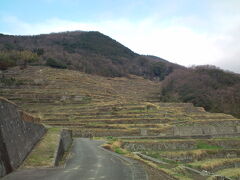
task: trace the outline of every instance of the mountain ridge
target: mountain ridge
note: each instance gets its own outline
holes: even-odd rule
[[[71,32],[67,32],[46,34],[28,36],[0,35],[0,51],[21,51],[26,50],[38,55],[38,64],[43,65],[49,65],[53,67],[65,68],[77,70],[91,74],[94,74],[106,76],[117,77],[126,76],[127,74],[131,74],[145,77],[151,79],[157,79],[161,80],[175,69],[183,68],[181,65],[174,64],[160,58],[157,60],[152,56],[139,55],[110,37],[96,31],[75,31]]]
[[[32,65],[49,66],[54,68],[76,70],[89,74],[98,75],[109,77],[131,77],[131,75],[136,75],[147,79],[160,81],[164,80],[162,83],[162,88],[158,93],[162,95],[161,100],[168,102],[190,102],[197,106],[202,106],[207,110],[213,112],[222,112],[231,114],[239,118],[240,107],[238,105],[240,101],[238,92],[240,81],[239,74],[224,71],[220,69],[207,66],[198,66],[194,68],[187,68],[170,62],[164,59],[155,56],[138,54],[109,37],[96,31],[75,31],[71,32],[56,33],[30,36],[0,35],[0,69],[4,70],[12,66],[20,65],[23,69],[28,65]],[[7,84],[9,80],[3,78],[0,83]]]

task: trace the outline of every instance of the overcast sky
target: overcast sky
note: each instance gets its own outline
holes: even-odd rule
[[[113,38],[138,53],[158,56],[179,64],[187,66],[206,64],[212,64],[220,67],[224,69],[240,73],[240,0],[0,0],[0,33],[18,35],[29,35],[45,33],[78,30],[88,30],[99,31]]]

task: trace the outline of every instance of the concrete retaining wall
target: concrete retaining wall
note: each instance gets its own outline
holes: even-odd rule
[[[58,166],[60,161],[62,160],[64,154],[70,147],[72,143],[72,131],[67,129],[63,129],[60,135],[59,142],[58,146],[55,153],[54,164],[54,166]]]
[[[0,98],[0,137],[1,141],[0,146],[0,176],[3,176],[13,170],[20,166],[23,161],[32,149],[35,144],[39,141],[41,137],[45,134],[46,130],[43,125],[33,122],[40,121],[21,111],[18,111],[17,107],[15,104],[8,101],[6,99]]]
[[[5,143],[3,141],[2,136],[0,133],[0,177],[1,177],[8,173],[12,171],[12,169],[10,165],[10,162],[6,147]],[[1,133],[1,130],[0,132]]]

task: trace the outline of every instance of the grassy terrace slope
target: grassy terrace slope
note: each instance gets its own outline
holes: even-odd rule
[[[161,170],[173,176],[177,179],[206,179],[211,177],[204,177],[190,173],[181,166],[192,167],[201,171],[206,170],[210,172],[225,175],[237,180],[240,161],[240,143],[238,136],[240,133],[240,121],[230,115],[218,113],[208,113],[203,108],[195,107],[189,103],[165,103],[159,102],[160,83],[144,79],[144,78],[132,75],[125,77],[118,77],[114,78],[91,75],[76,71],[55,69],[43,66],[30,66],[26,69],[22,70],[16,67],[3,72],[1,76],[0,87],[1,85],[0,95],[16,103],[24,110],[32,114],[41,118],[43,123],[55,127],[67,127],[73,130],[74,136],[125,136],[121,143],[121,148],[125,148],[129,151],[137,151],[170,163],[167,165],[157,165]],[[34,151],[24,165],[27,166],[34,161],[39,162],[35,157],[38,151]],[[39,152],[43,152],[46,150],[40,146]],[[152,140],[152,136],[158,136]],[[139,135],[142,138],[148,139],[139,139]],[[225,137],[230,135],[235,137]]]
[[[130,139],[120,140],[121,147],[129,151],[138,152],[154,158],[161,161],[163,163],[156,164],[157,168],[171,175],[177,179],[185,180],[189,179],[198,180],[214,180],[214,175],[220,175],[224,176],[229,177],[234,180],[239,180],[240,176],[239,172],[240,160],[240,140],[239,136],[234,138],[222,138],[200,139],[160,139],[162,140],[157,139],[153,140],[145,139]],[[188,168],[193,168],[199,171],[199,174],[189,170]]]
[[[29,67],[23,71],[16,68],[11,69],[4,73],[4,81],[1,82],[4,86],[1,90],[0,95],[12,100],[25,110],[41,118],[44,124],[60,127],[68,127],[74,130],[75,135],[86,136],[92,135],[97,136],[130,136],[147,135],[154,136],[158,135],[163,136],[194,136],[227,134],[238,133],[240,129],[239,120],[230,115],[222,114],[214,114],[205,112],[202,108],[198,108],[186,103],[163,103],[155,102],[159,99],[158,95],[160,87],[159,83],[148,80],[135,76],[111,78],[104,77],[85,74],[77,71],[52,69],[47,67]]]
[[[128,104],[127,107],[137,102],[151,101],[158,100],[159,84],[149,80],[146,80],[140,77],[134,76],[118,78],[108,78],[99,76],[89,75],[80,72],[68,70],[61,70],[44,67],[29,67],[27,69],[23,70],[16,68],[11,69],[5,72],[1,80],[1,88],[0,95],[9,99],[15,102],[23,109],[37,116],[41,117],[46,124],[54,124],[61,126],[76,126],[80,128],[83,123],[82,120],[86,120],[87,116],[97,113],[107,114],[108,109],[114,109],[116,105],[121,105]]]

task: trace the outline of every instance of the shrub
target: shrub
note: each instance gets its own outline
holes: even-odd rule
[[[54,68],[65,69],[68,67],[64,64],[55,60],[56,59],[48,58],[46,64],[46,65]]]
[[[36,54],[32,52],[27,50],[22,51],[18,51],[12,50],[14,51],[4,51],[0,52],[0,68],[1,70],[5,70],[9,68],[14,66],[19,65],[22,67],[26,67],[29,63],[35,62],[39,59],[38,58],[37,54]]]

